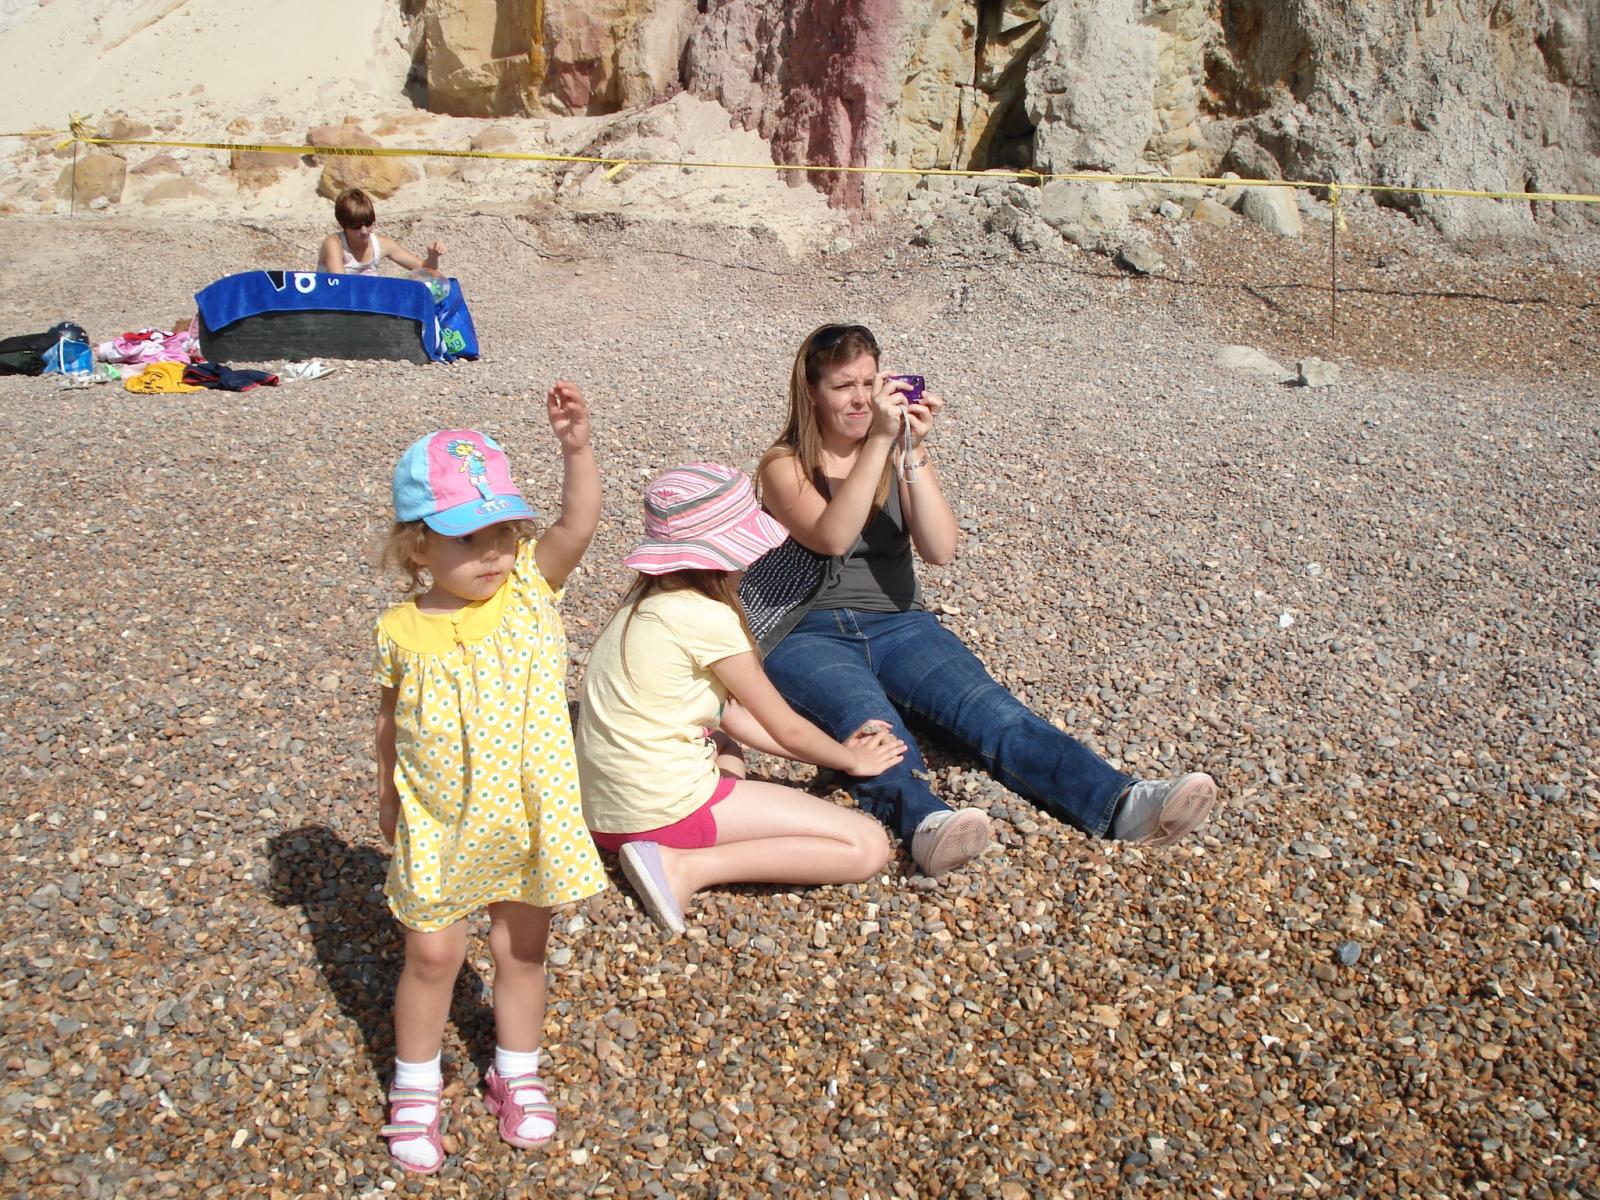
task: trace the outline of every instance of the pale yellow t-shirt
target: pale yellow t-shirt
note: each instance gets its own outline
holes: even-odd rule
[[[710,668],[721,659],[756,650],[735,610],[688,588],[650,594],[639,603],[636,613],[627,604],[612,617],[595,642],[586,668],[576,740],[584,815],[589,828],[602,833],[632,833],[656,828],[684,818],[709,800],[718,782],[714,749],[705,731],[718,725],[727,693]]]

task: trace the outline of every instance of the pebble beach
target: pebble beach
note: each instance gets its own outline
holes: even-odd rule
[[[0,862],[0,1191],[13,1197],[649,1197],[1490,1196],[1600,1195],[1600,556],[1600,290],[1594,246],[1448,251],[1394,214],[1366,210],[1342,237],[1340,325],[1329,330],[1326,242],[1154,226],[1167,268],[1145,279],[1069,247],[1031,257],[980,231],[919,248],[889,219],[798,260],[763,232],[504,213],[410,217],[386,230],[412,246],[444,237],[485,349],[477,364],[341,363],[329,377],[248,392],[149,396],[0,377],[0,761]],[[476,928],[445,1039],[447,1166],[431,1180],[400,1176],[377,1137],[393,1046],[388,1010],[402,947],[384,903],[374,781],[371,624],[401,585],[376,567],[395,457],[429,428],[471,425],[501,440],[534,507],[555,511],[560,463],[541,405],[554,378],[576,379],[589,394],[606,497],[601,530],[563,599],[575,697],[587,648],[625,586],[642,484],[661,467],[703,458],[750,467],[781,426],[792,350],[814,325],[843,318],[872,326],[891,369],[917,372],[950,403],[931,443],[964,535],[954,563],[921,571],[930,606],[1030,705],[1134,775],[1210,771],[1222,797],[1202,835],[1166,852],[1091,840],[1035,810],[947,747],[925,745],[937,793],[992,816],[998,843],[972,866],[935,881],[918,876],[903,848],[886,873],[859,887],[726,889],[702,897],[681,940],[663,942],[609,859],[613,887],[555,921],[545,1067],[561,1128],[544,1152],[503,1146],[480,1097],[493,1042],[486,923]],[[311,266],[322,224],[128,220],[0,216],[9,262],[4,334],[76,319],[97,339],[190,315],[194,291],[234,270]],[[1338,382],[1313,389],[1216,365],[1223,344],[1339,364]],[[806,784],[814,769],[752,755],[752,774]]]

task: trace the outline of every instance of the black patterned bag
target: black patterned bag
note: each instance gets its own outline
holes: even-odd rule
[[[770,651],[804,616],[826,580],[831,559],[807,549],[791,536],[748,567],[740,584],[740,595],[751,630],[764,654]]]

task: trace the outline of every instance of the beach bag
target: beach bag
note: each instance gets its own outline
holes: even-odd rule
[[[64,335],[76,337],[87,346],[87,339],[81,327],[69,322],[63,322],[41,333],[21,335],[0,339],[0,374],[16,374],[36,376],[46,371],[46,355],[59,344]]]
[[[738,591],[751,630],[763,653],[770,651],[806,614],[825,582],[831,558],[816,553],[799,543],[791,536],[746,568]]]
[[[44,352],[43,373],[54,373],[72,376],[91,374],[94,369],[93,353],[85,333],[80,327],[64,323],[55,327],[57,338],[56,343]]]

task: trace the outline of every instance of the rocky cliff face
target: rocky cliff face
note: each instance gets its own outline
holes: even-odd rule
[[[1358,180],[1402,186],[1456,186],[1512,192],[1600,190],[1600,7],[1592,0],[1395,0],[1377,5],[1325,0],[605,0],[427,0],[424,46],[430,108],[468,114],[617,111],[686,90],[721,103],[739,122],[770,140],[775,160],[868,167],[1095,170]],[[1382,194],[1378,201],[1414,210],[1453,235],[1523,232],[1542,221],[1600,220],[1593,209]],[[829,172],[811,176],[834,204],[865,207],[900,201],[917,178]]]
[[[693,0],[425,0],[421,55],[425,65],[427,105],[432,111],[467,116],[609,113],[644,104],[675,90],[678,80],[678,62],[698,8]]]
[[[1305,1],[1231,0],[1220,7],[1219,34],[1208,55],[1207,86],[1227,139],[1221,162],[1247,175],[1262,171],[1312,178],[1335,176],[1408,186],[1454,186],[1508,192],[1600,191],[1600,99],[1593,67],[1600,48],[1600,10],[1589,0],[1414,0],[1388,5],[1356,6]],[[1535,214],[1532,206],[1390,194],[1385,201],[1422,211],[1448,233],[1463,235],[1530,229],[1535,216],[1580,220],[1576,207]]]

